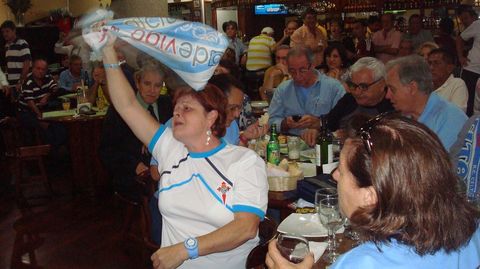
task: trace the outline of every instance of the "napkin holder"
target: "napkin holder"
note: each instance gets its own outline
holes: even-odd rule
[[[88,102],[83,103],[77,104],[77,111],[75,111],[79,114],[90,115],[92,112],[92,104]]]

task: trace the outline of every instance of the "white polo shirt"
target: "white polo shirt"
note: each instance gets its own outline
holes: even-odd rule
[[[200,153],[188,152],[184,144],[175,139],[171,129],[162,125],[152,139],[149,148],[154,158],[158,160],[158,167],[161,177],[159,184],[159,206],[163,219],[161,247],[164,247],[183,242],[190,237],[196,237],[210,233],[233,221],[235,212],[248,212],[256,215],[263,219],[267,208],[268,200],[268,184],[265,165],[264,161],[252,151],[246,148],[227,144],[222,140],[221,144],[211,151]],[[184,262],[179,268],[244,268],[247,256],[251,250],[257,245],[259,236],[230,251],[215,253]]]
[[[462,39],[467,41],[472,38],[474,39],[472,47],[468,53],[468,63],[465,69],[475,73],[480,74],[480,20],[476,20],[461,33],[460,35]]]
[[[456,105],[465,112],[467,107],[468,93],[467,87],[464,81],[460,78],[456,78],[451,74],[448,79],[438,88],[434,91],[439,95],[448,101]]]

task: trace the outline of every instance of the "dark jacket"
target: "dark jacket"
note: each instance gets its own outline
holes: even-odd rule
[[[372,115],[376,115],[385,112],[394,110],[393,106],[389,100],[385,98],[378,104],[372,107],[359,107],[355,99],[352,94],[348,93],[341,98],[330,112],[327,117],[327,128],[332,132],[342,128],[347,119],[353,115],[359,113],[363,113]]]
[[[123,120],[113,106],[110,106],[108,110],[103,124],[103,128],[99,151],[100,157],[104,165],[109,172],[113,179],[114,187],[116,191],[127,192],[134,192],[132,188],[136,174],[136,168],[139,162],[143,162],[147,166],[149,166],[151,154],[142,154],[143,143],[137,138],[128,126]],[[158,106],[159,122],[164,123],[173,116],[173,111],[171,98],[167,96],[161,96],[157,102]]]

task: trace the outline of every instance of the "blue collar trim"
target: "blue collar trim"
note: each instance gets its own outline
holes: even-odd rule
[[[209,157],[213,155],[224,148],[227,144],[224,140],[223,138],[219,140],[221,142],[218,146],[211,150],[206,152],[189,152],[191,158],[204,158]]]

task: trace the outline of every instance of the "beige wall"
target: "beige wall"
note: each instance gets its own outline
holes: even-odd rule
[[[32,7],[25,15],[25,22],[29,22],[48,16],[50,10],[65,7],[65,0],[47,0],[49,1],[41,0],[32,0]],[[1,1],[0,4],[0,23],[7,19],[11,20],[15,19],[9,8]]]
[[[111,6],[112,10],[116,13],[118,17],[130,17],[137,16],[148,17],[159,16],[166,17],[168,14],[168,7],[167,0],[138,0],[134,1],[132,0],[113,0]]]

